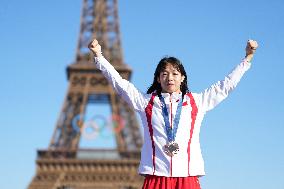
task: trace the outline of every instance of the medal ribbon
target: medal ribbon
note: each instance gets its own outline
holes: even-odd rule
[[[175,141],[176,134],[177,132],[178,126],[180,119],[181,112],[182,108],[182,105],[183,97],[180,101],[177,107],[176,114],[173,123],[173,127],[171,128],[169,120],[169,114],[167,110],[166,104],[164,99],[160,94],[159,96],[160,101],[162,104],[162,111],[165,124],[165,126],[167,137],[169,142],[171,142]]]

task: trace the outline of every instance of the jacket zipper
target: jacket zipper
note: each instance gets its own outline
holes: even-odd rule
[[[172,111],[172,94],[170,94],[170,120],[171,122],[170,123],[171,129],[173,125],[172,124],[172,120],[173,116]]]

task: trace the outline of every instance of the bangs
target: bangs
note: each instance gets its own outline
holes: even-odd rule
[[[158,66],[156,71],[157,71],[156,75],[157,77],[160,73],[165,71],[167,67],[168,66],[170,65],[176,70],[183,75],[185,75],[186,74],[184,70],[183,66],[179,60],[173,57],[168,57],[170,58],[162,59],[164,61],[160,61],[160,62]]]
[[[161,72],[165,71],[167,66],[170,65],[179,72],[182,73],[181,71],[180,64],[179,64],[176,62],[164,62],[161,66]]]

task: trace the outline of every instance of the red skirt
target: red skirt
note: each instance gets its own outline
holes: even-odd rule
[[[144,183],[142,189],[201,189],[200,187],[199,180],[197,176],[181,177],[167,177],[151,175],[147,175],[144,180]]]

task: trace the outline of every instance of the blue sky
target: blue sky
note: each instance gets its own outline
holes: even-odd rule
[[[206,115],[201,130],[201,144],[205,162],[206,176],[201,179],[202,187],[208,189],[247,189],[251,188],[266,189],[284,189],[284,110],[283,67],[284,0],[255,0],[247,1],[243,0],[233,1],[217,0],[213,1],[159,0],[153,1],[145,0],[143,1],[119,1],[119,14],[124,60],[133,70],[132,82],[141,90],[145,91],[152,81],[152,76],[157,63],[165,55],[177,56],[183,63],[189,76],[189,86],[192,91],[199,92],[221,79],[238,64],[243,57],[247,39],[252,38],[257,40],[260,46],[253,61],[251,69],[247,72],[234,92],[217,107]],[[81,10],[81,0],[42,1],[30,0],[25,1],[7,0],[0,0],[0,63],[1,67],[0,82],[1,89],[0,98],[0,125],[2,132],[0,132],[1,146],[0,167],[0,189],[17,189],[26,188],[35,173],[36,150],[48,147],[63,101],[67,88],[66,66],[74,61],[77,43]]]

